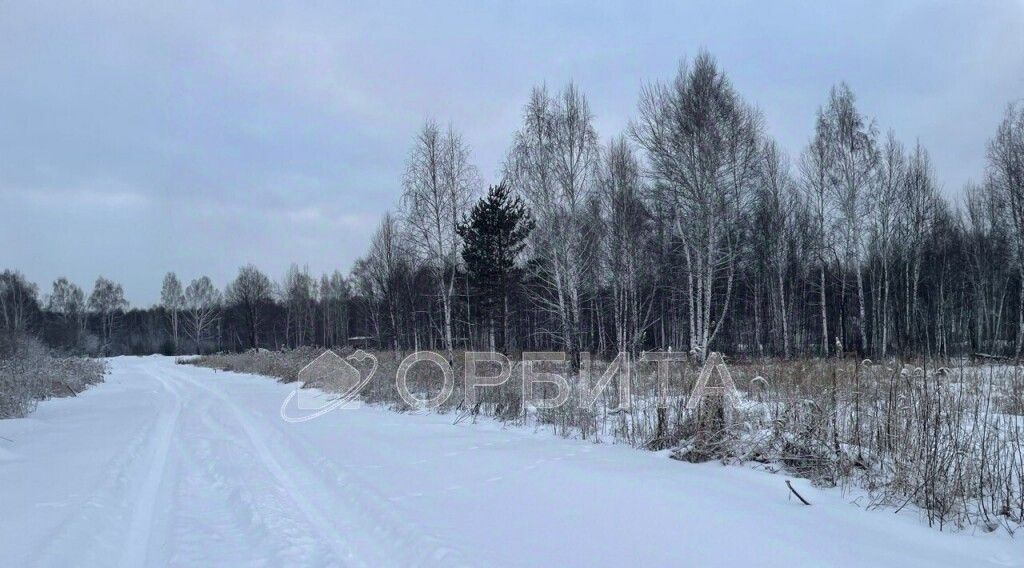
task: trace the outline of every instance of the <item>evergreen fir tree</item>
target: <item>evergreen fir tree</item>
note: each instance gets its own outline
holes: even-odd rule
[[[506,351],[510,349],[509,316],[514,297],[514,288],[519,283],[520,270],[516,265],[516,259],[524,248],[527,237],[535,225],[528,209],[519,197],[513,196],[504,184],[490,187],[488,193],[475,204],[469,215],[457,228],[457,232],[464,242],[462,257],[465,262],[470,283],[479,299],[479,305],[488,324],[488,331],[491,348],[500,343]],[[496,337],[500,332],[500,340]]]

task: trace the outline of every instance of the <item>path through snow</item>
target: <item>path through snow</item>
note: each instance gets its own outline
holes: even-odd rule
[[[112,358],[108,380],[76,398],[47,401],[28,419],[0,421],[0,450],[0,566],[285,565],[348,566],[435,565],[533,566],[542,565],[615,566],[660,565],[739,566],[1024,566],[1024,541],[997,535],[948,534],[924,527],[912,516],[862,510],[832,491],[817,491],[801,481],[794,482],[815,505],[807,508],[788,498],[783,477],[736,467],[681,464],[652,453],[501,428],[494,423],[452,425],[450,416],[398,414],[375,408],[339,410],[309,422],[290,425],[279,418],[279,406],[292,387],[264,378],[175,365],[170,357]]]

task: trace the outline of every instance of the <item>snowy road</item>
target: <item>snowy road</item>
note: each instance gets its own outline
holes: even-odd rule
[[[806,508],[788,499],[783,477],[735,467],[685,465],[651,453],[501,428],[494,424],[453,424],[450,416],[398,414],[379,409],[339,410],[307,423],[288,424],[277,413],[290,387],[265,378],[174,365],[170,358],[115,358],[107,381],[76,398],[44,402],[30,418],[1,422],[0,459],[0,566],[91,566],[196,565],[211,566],[572,565],[827,566],[1024,566],[1024,540],[995,535],[944,534],[924,526],[914,517],[859,509],[833,491],[818,491],[797,480],[796,484],[815,505]]]

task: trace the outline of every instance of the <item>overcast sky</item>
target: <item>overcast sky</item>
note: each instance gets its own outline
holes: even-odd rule
[[[293,261],[316,272],[347,269],[364,250],[379,216],[398,201],[402,166],[414,134],[426,117],[453,122],[473,148],[473,157],[487,182],[493,181],[532,86],[543,83],[555,88],[574,80],[589,97],[602,140],[620,133],[634,114],[638,93],[644,82],[671,78],[680,60],[706,47],[719,61],[743,96],[763,111],[769,133],[794,157],[810,137],[815,112],[834,83],[844,79],[854,88],[861,110],[910,145],[918,139],[930,150],[945,193],[957,197],[965,181],[982,177],[985,147],[1008,102],[1024,98],[1024,2],[853,3],[842,9],[822,1],[779,7],[728,2],[646,4],[578,2],[471,2],[382,6],[339,2],[241,3],[196,2],[0,2],[0,268],[18,268],[47,292],[54,278],[65,275],[89,290],[99,273],[123,283],[130,302],[147,305],[157,300],[163,273],[174,269],[185,281],[206,273],[223,286],[243,263],[254,263],[278,279]]]

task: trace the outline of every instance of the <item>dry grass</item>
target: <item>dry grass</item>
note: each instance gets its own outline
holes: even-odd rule
[[[0,357],[0,418],[24,417],[32,411],[38,401],[52,397],[74,396],[91,385],[102,381],[106,370],[105,364],[99,360],[77,357],[57,357],[36,339],[25,337],[11,342],[10,347]]]
[[[940,528],[976,526],[1013,532],[1024,524],[1024,376],[1020,367],[964,364],[948,368],[920,361],[908,365],[894,360],[876,364],[869,361],[811,359],[730,363],[730,371],[740,393],[739,404],[727,407],[720,399],[708,398],[697,412],[685,408],[701,367],[697,361],[676,363],[661,392],[653,364],[634,365],[627,411],[619,410],[619,386],[614,380],[591,407],[579,404],[584,392],[581,380],[570,378],[569,402],[556,409],[540,409],[523,400],[521,367],[515,364],[511,380],[498,387],[479,389],[476,404],[466,405],[462,354],[457,354],[452,365],[456,380],[453,395],[437,410],[452,413],[457,421],[486,416],[518,425],[550,428],[559,435],[623,443],[653,449],[671,448],[674,458],[690,461],[761,462],[766,468],[791,472],[821,484],[868,492],[871,506],[919,510],[929,524]],[[200,357],[194,365],[269,375],[291,382],[302,367],[320,353],[314,349],[279,352],[256,352]],[[391,352],[376,353],[381,367],[362,393],[364,400],[404,411],[410,407],[399,395],[394,380],[401,357]],[[443,374],[435,365],[422,363],[409,372],[408,389],[421,398],[434,397],[441,389]],[[594,380],[609,366],[605,362],[594,362]],[[554,386],[538,386],[538,393],[551,397]]]

